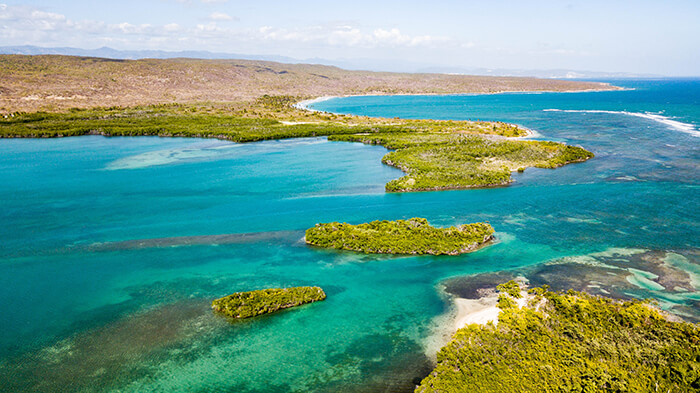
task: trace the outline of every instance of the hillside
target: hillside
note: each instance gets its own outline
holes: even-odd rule
[[[0,55],[0,112],[8,113],[17,111],[58,110],[76,107],[115,106],[128,106],[165,103],[222,102],[251,101],[263,95],[289,95],[307,98],[328,95],[444,93],[489,93],[505,91],[560,91],[616,88],[600,83],[514,77],[500,77],[430,74],[408,74],[342,70],[336,67],[302,64],[285,64],[265,61],[231,60],[167,59],[121,60],[53,55],[28,56],[24,55]]]

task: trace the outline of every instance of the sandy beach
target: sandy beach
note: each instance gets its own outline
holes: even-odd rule
[[[454,330],[460,329],[471,323],[485,325],[489,322],[497,323],[500,310],[496,307],[497,299],[496,295],[477,299],[471,299],[455,298],[454,303],[457,309],[457,313],[454,324]]]
[[[299,102],[293,105],[293,107],[301,110],[305,110],[313,112],[320,112],[320,111],[308,107],[308,105],[315,103],[324,101],[335,98],[338,98],[338,96],[322,96],[313,99],[305,100]]]
[[[469,324],[476,323],[474,324],[485,325],[491,322],[497,325],[500,309],[496,306],[499,294],[495,293],[494,294],[477,299],[454,298],[454,303],[457,309],[454,326],[455,330],[459,330]],[[523,297],[519,299],[515,299],[516,303],[519,308],[523,307],[527,302],[529,297],[525,291],[521,291]]]

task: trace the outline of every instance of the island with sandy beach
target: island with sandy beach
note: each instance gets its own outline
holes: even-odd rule
[[[697,367],[697,360],[700,355],[700,326],[673,319],[647,302],[616,300],[575,291],[554,292],[547,286],[523,290],[514,280],[497,286],[498,293],[480,300],[465,300],[458,303],[457,332],[438,354],[436,367],[416,388],[417,393],[440,392],[463,392],[465,385],[478,392],[546,391],[650,391],[679,392],[700,389],[700,371]]]
[[[367,253],[404,254],[456,255],[474,251],[492,240],[494,231],[488,223],[478,223],[455,226],[447,228],[435,228],[424,218],[412,218],[407,220],[385,221],[374,221],[357,225],[335,222],[318,224],[306,231],[305,241],[314,246]]]

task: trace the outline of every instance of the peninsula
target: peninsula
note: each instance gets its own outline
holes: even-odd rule
[[[357,225],[335,222],[318,224],[306,231],[305,240],[308,244],[322,247],[361,252],[365,253],[455,255],[473,251],[493,239],[494,230],[488,223],[475,223],[446,228],[435,228],[424,218],[412,218],[408,220],[384,221],[374,221]]]
[[[44,111],[60,111],[72,108],[125,107],[171,103],[187,104],[204,103],[235,103],[241,108],[266,94],[273,96],[296,96],[305,99],[327,96],[374,94],[448,94],[532,91],[579,91],[620,89],[605,83],[519,77],[501,77],[437,74],[418,74],[343,70],[336,67],[308,64],[287,64],[268,61],[181,59],[153,59],[131,60],[53,55],[0,55],[0,113]]]
[[[402,169],[408,175],[387,183],[385,190],[399,192],[471,188],[478,187],[503,186],[512,182],[511,173],[515,171],[524,171],[526,167],[555,168],[569,163],[585,161],[593,157],[593,153],[581,148],[553,142],[506,140],[467,135],[460,133],[433,132],[415,133],[396,132],[367,134],[331,135],[328,140],[345,141],[353,141],[380,145],[394,150],[383,157],[381,162]],[[499,129],[494,125],[494,132]]]
[[[313,65],[295,65],[256,61],[175,59],[167,60],[118,60],[61,56],[34,56],[0,55],[0,78],[3,82],[0,93],[0,138],[38,138],[89,135],[118,136],[143,136],[218,138],[241,143],[273,139],[326,136],[331,140],[378,144],[393,150],[383,158],[383,162],[407,172],[405,177],[388,182],[385,190],[392,192],[456,189],[507,185],[512,181],[511,173],[530,167],[551,168],[592,158],[593,154],[581,148],[553,142],[511,140],[528,135],[528,131],[515,125],[497,122],[388,119],[329,114],[299,109],[296,104],[304,99],[321,95],[447,93],[490,93],[504,91],[582,91],[594,89],[618,89],[607,84],[527,78],[481,77],[457,75],[385,73],[347,71],[332,67]]]
[[[530,289],[524,297],[515,281],[498,287],[500,312],[496,323],[470,324],[458,330],[449,343],[438,352],[437,367],[417,386],[416,393],[444,392],[463,392],[466,385],[474,392],[577,391],[683,392],[700,389],[700,328],[694,324],[670,321],[655,308],[647,303],[639,301],[619,301],[575,291],[560,293],[549,290],[547,286]]]
[[[511,172],[529,167],[551,168],[592,158],[593,154],[582,148],[552,142],[513,140],[509,138],[527,135],[527,131],[514,125],[498,122],[379,119],[316,113],[298,109],[293,106],[298,98],[286,96],[262,96],[239,111],[225,104],[182,105],[178,104],[125,108],[72,109],[66,112],[13,113],[0,118],[0,138],[36,138],[78,136],[82,135],[192,137],[223,139],[241,143],[273,139],[304,137],[329,136],[329,140],[378,144],[394,150],[383,158],[384,163],[401,169],[408,174],[385,185],[387,191],[416,191],[454,189],[505,185],[511,182]]]
[[[239,292],[217,299],[212,302],[212,307],[215,311],[237,319],[242,319],[275,312],[280,310],[314,302],[325,300],[326,296],[325,292],[319,287],[295,287],[291,288],[279,288],[258,290],[246,292]]]

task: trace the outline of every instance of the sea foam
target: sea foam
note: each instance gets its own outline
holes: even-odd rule
[[[335,98],[338,98],[335,96],[322,96],[324,97],[320,97],[313,99],[305,100],[297,103],[293,105],[293,107],[301,110],[305,110],[313,112],[321,112],[321,111],[311,108],[308,106],[317,103]]]
[[[679,131],[689,134],[696,137],[700,137],[700,131],[692,124],[681,122],[659,114],[621,111],[595,110],[573,110],[551,109],[545,109],[542,111],[549,112],[583,113],[594,113],[615,114],[619,114],[643,118],[659,122]]]

